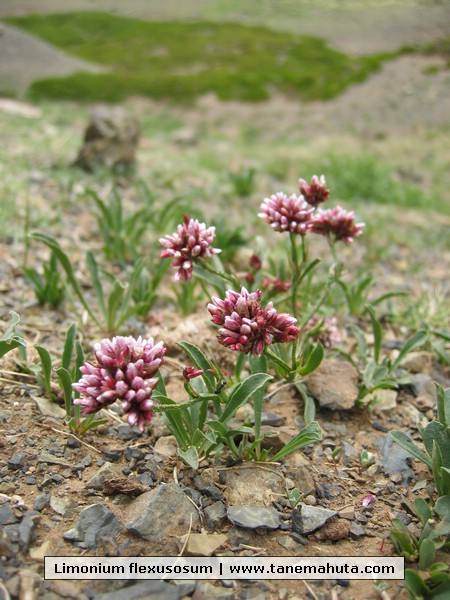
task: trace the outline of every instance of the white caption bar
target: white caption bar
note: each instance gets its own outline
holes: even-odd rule
[[[241,579],[264,580],[287,579],[330,579],[341,578],[359,580],[366,579],[371,580],[390,579],[399,580],[404,579],[404,558],[400,557],[264,557],[115,557],[67,557],[45,557],[45,579],[122,579],[126,580],[149,579],[157,580],[166,579],[190,579],[194,580],[209,579]]]

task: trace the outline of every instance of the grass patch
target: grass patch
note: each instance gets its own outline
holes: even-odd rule
[[[141,95],[159,99],[173,99],[179,102],[190,102],[200,95],[213,91],[221,100],[261,101],[269,98],[271,93],[275,91],[309,100],[329,99],[339,94],[350,84],[361,81],[380,66],[382,61],[391,56],[386,54],[359,58],[353,58],[330,47],[320,38],[273,31],[264,27],[251,27],[232,23],[178,22],[150,22],[100,13],[81,13],[38,15],[10,18],[6,21],[31,33],[75,56],[106,66],[111,71],[100,74],[77,73],[69,77],[44,79],[34,83],[29,91],[34,98],[66,99],[119,102],[132,95]]]

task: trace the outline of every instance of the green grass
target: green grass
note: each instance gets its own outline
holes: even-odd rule
[[[75,56],[104,66],[111,71],[99,74],[78,73],[66,78],[54,78],[36,81],[29,90],[33,97],[44,98],[118,102],[132,95],[174,99],[178,102],[190,102],[200,95],[213,91],[221,100],[261,101],[267,99],[275,91],[309,100],[333,98],[351,84],[362,80],[370,73],[377,69],[388,55],[354,58],[327,46],[323,39],[307,36],[300,37],[289,33],[273,31],[264,27],[251,27],[232,23],[180,22],[150,22],[120,17],[102,13],[80,13],[33,15],[6,19],[6,21],[31,33]]]

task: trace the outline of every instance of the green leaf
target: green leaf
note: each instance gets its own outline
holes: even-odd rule
[[[436,443],[439,448],[442,459],[442,465],[446,467],[450,468],[450,433],[444,425],[437,421],[431,421],[422,432],[423,442],[428,453],[431,457],[433,450],[433,444]]]
[[[177,453],[193,470],[197,470],[199,465],[199,459],[197,450],[195,446],[189,446],[187,450],[185,451],[180,448],[177,449]]]
[[[51,355],[45,347],[38,345],[34,345],[35,348],[39,356],[41,364],[43,377],[44,386],[47,393],[52,398],[51,382],[52,360]]]
[[[415,600],[423,600],[428,597],[428,589],[424,581],[420,575],[415,571],[411,569],[405,569],[405,584],[411,596]]]
[[[89,249],[86,253],[86,263],[90,274],[93,287],[95,293],[103,316],[106,321],[107,317],[107,313],[106,306],[104,298],[104,293],[102,284],[100,280],[98,266],[94,254]]]
[[[56,369],[56,373],[60,381],[64,396],[65,404],[66,418],[70,419],[72,415],[72,399],[73,395],[72,380],[69,372],[65,368],[61,367]]]
[[[419,448],[411,439],[410,437],[403,432],[397,430],[393,430],[389,434],[397,444],[413,456],[423,462],[431,469],[432,465],[431,459],[423,452]]]
[[[293,438],[277,453],[270,460],[276,462],[289,454],[301,448],[314,443],[322,439],[322,431],[318,421],[314,421],[308,425],[298,434]]]
[[[68,330],[66,336],[63,352],[61,366],[67,370],[69,370],[70,365],[75,345],[75,341],[77,328],[77,324],[73,323]]]
[[[364,334],[360,328],[356,325],[350,324],[349,328],[357,341],[358,349],[358,356],[361,361],[363,361],[367,355],[368,350],[367,343],[365,339]]]
[[[219,419],[220,423],[225,423],[234,416],[239,407],[249,400],[257,391],[265,386],[272,378],[270,375],[261,373],[251,375],[238,386],[234,390],[229,398],[226,406],[222,414]]]
[[[208,371],[212,368],[208,360],[202,351],[196,346],[188,342],[179,342],[177,345],[182,348],[189,357],[196,367],[203,370],[202,377],[206,384],[209,392],[213,393],[216,387],[215,384],[215,377]]]
[[[426,501],[422,498],[416,498],[414,504],[415,511],[417,514],[423,526],[428,520],[432,518],[432,513],[431,509]]]
[[[101,326],[99,322],[91,310],[85,299],[82,291],[75,276],[70,260],[56,240],[47,234],[37,233],[33,233],[29,237],[34,240],[44,243],[48,247],[54,252],[66,274],[68,280],[81,304],[92,319],[100,328]]]
[[[446,427],[450,427],[450,387],[445,390],[437,383],[435,383],[437,399],[437,420],[441,423]]]
[[[305,365],[298,369],[298,373],[302,376],[305,376],[313,372],[319,366],[322,361],[324,354],[324,350],[321,344],[319,342],[309,355],[307,361]]]
[[[115,280],[113,287],[109,295],[107,305],[107,327],[109,332],[113,333],[117,326],[117,312],[120,305],[122,301],[126,290],[128,286],[122,284],[119,280]]]
[[[296,382],[295,386],[297,390],[300,394],[304,402],[304,419],[306,426],[313,422],[315,418],[316,408],[314,400],[308,393],[306,387],[300,382]]]
[[[10,321],[8,326],[5,332],[1,338],[1,340],[10,340],[16,333],[16,326],[19,324],[20,320],[20,316],[14,311],[10,311]]]
[[[405,356],[415,348],[422,345],[426,342],[428,336],[428,332],[424,329],[420,329],[416,332],[406,340],[399,352],[399,354],[392,366],[393,369],[396,369],[401,363]]]
[[[422,541],[419,548],[419,561],[418,565],[420,570],[424,570],[430,567],[430,566],[434,561],[436,553],[436,549],[435,545],[431,539],[427,538]]]
[[[366,309],[370,316],[372,327],[373,334],[374,338],[374,355],[375,361],[378,365],[380,358],[382,339],[382,328],[380,322],[379,322],[373,309],[370,305],[366,305]]]

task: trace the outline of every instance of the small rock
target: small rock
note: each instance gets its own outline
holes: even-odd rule
[[[350,527],[349,534],[352,539],[357,539],[361,537],[366,535],[366,531],[364,527],[358,523],[357,522],[353,522]]]
[[[2,504],[0,507],[0,526],[2,526],[15,523],[17,522],[17,518],[14,513],[11,509],[9,505],[10,504]]]
[[[380,463],[385,473],[389,476],[393,475],[395,473],[402,473],[403,475],[404,481],[413,479],[414,474],[410,466],[412,458],[410,454],[397,445],[389,435],[385,435],[375,440],[374,442],[380,452]]]
[[[121,459],[122,454],[122,450],[105,450],[104,453],[105,458],[109,461],[116,462]]]
[[[172,436],[165,436],[158,439],[155,444],[153,448],[154,452],[155,452],[163,456],[169,457],[173,457],[177,456],[177,443],[175,437],[171,435]]]
[[[104,486],[106,480],[117,478],[122,476],[119,468],[113,465],[109,462],[105,462],[105,463],[92,478],[88,480],[84,487],[85,490],[93,489],[94,490],[102,490]]]
[[[237,505],[227,507],[227,518],[235,525],[245,528],[251,529],[260,528],[277,529],[281,523],[280,515],[274,508],[265,508],[254,505],[241,506],[243,505]]]
[[[173,483],[162,485],[141,495],[130,504],[127,511],[127,519],[126,528],[131,531],[150,541],[158,541],[166,535],[179,533],[180,528],[187,531],[191,523],[194,530],[199,524],[198,512],[178,485]]]
[[[133,585],[127,586],[121,589],[105,593],[95,594],[92,600],[180,600],[180,591],[177,587],[165,582],[156,580],[145,580]]]
[[[223,534],[193,533],[189,534],[186,550],[187,555],[192,556],[212,556],[215,551],[227,542],[227,535]]]
[[[324,526],[332,517],[336,516],[336,511],[331,510],[320,507],[309,506],[303,503],[299,503],[292,511],[292,525],[293,531],[302,535],[311,533]]]
[[[101,504],[95,504],[85,508],[81,511],[77,522],[74,528],[68,531],[63,534],[64,539],[73,542],[80,548],[95,548],[98,536],[109,536],[114,537],[122,528],[114,513],[105,506]]]
[[[70,498],[64,498],[56,496],[51,496],[49,503],[51,508],[58,514],[66,518],[71,517],[75,506],[75,502]]]
[[[309,468],[302,466],[298,466],[292,474],[294,480],[297,488],[302,496],[307,496],[312,495],[315,491],[315,485]]]
[[[18,528],[19,534],[19,540],[21,547],[25,550],[27,549],[30,543],[32,535],[36,522],[40,517],[40,515],[34,511],[28,511],[23,518]]]
[[[201,581],[199,581],[196,586],[195,592],[192,597],[192,600],[234,600],[235,596],[235,591],[232,589],[225,589],[222,587],[215,587],[213,584]]]
[[[263,469],[255,465],[250,465],[241,467],[232,468],[225,470],[226,483],[227,487],[225,493],[226,500],[229,505],[246,505],[271,506],[272,502],[285,494],[285,483],[284,478],[281,474],[279,469],[268,466]]]
[[[73,464],[66,460],[62,458],[56,456],[44,451],[42,451],[37,460],[40,462],[49,464],[62,465],[68,467],[73,467]]]
[[[425,351],[416,351],[414,352],[410,352],[403,360],[401,364],[402,367],[412,373],[421,373],[430,374],[432,370],[432,353]]]
[[[320,528],[315,535],[315,538],[322,541],[328,540],[335,541],[348,538],[351,526],[349,522],[343,519],[334,518],[329,521],[321,528]]]
[[[397,391],[392,389],[379,389],[364,397],[363,404],[370,404],[375,414],[376,413],[380,413],[388,411],[397,408]]]
[[[349,506],[351,507],[346,507],[342,509],[338,512],[339,517],[345,519],[349,520],[353,520],[355,517],[355,510],[353,506]]]
[[[53,551],[50,539],[46,541],[39,546],[30,548],[29,551],[29,556],[34,560],[43,561],[46,556],[53,556]]]
[[[317,500],[316,497],[310,494],[304,498],[304,504],[306,504],[312,506],[316,505],[317,504]]]
[[[59,421],[65,417],[65,410],[61,407],[55,402],[48,399],[44,397],[39,397],[33,396],[33,400],[34,400],[39,411],[41,415],[48,417],[53,417]]]
[[[135,163],[135,155],[140,133],[139,123],[126,109],[120,106],[109,107],[105,106],[98,106],[93,111],[91,118],[85,132],[83,145],[79,152],[74,164],[89,172],[94,172],[97,168],[102,166],[115,171],[129,170]]]
[[[333,410],[350,410],[354,405],[358,396],[358,373],[355,367],[351,364],[342,360],[324,359],[316,371],[309,375],[305,383],[309,391],[317,400],[321,407],[327,408]]]
[[[261,424],[266,426],[275,427],[279,427],[285,424],[287,418],[282,415],[279,415],[275,413],[267,412],[263,412],[261,418]]]
[[[25,457],[22,453],[18,453],[13,455],[9,458],[7,462],[8,468],[12,470],[16,470],[21,468],[25,466]]]
[[[303,544],[300,543],[294,540],[291,536],[285,535],[277,539],[277,541],[279,544],[290,552],[294,553],[298,553],[303,551]]]
[[[223,503],[219,501],[212,504],[204,509],[204,514],[206,522],[207,527],[213,530],[217,530],[221,529],[224,524],[226,520],[226,509]]]
[[[50,499],[50,495],[46,494],[40,494],[35,498],[33,506],[36,511],[42,511],[45,507],[49,505]]]

